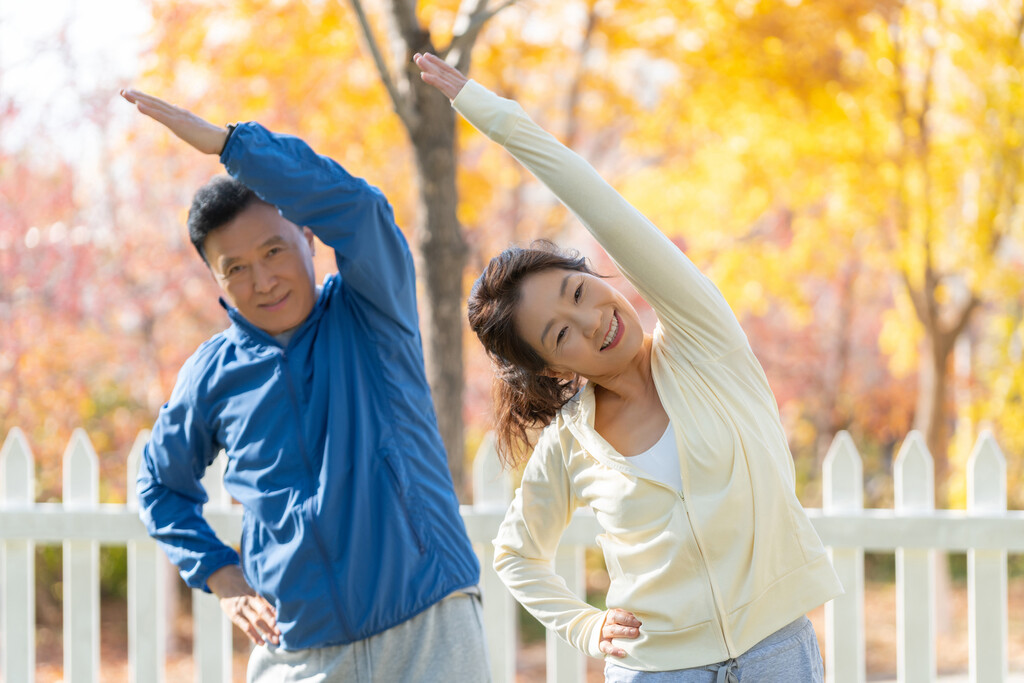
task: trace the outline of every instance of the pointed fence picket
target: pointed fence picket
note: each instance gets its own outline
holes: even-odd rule
[[[215,594],[198,591],[193,591],[194,644],[196,683],[218,683],[232,680],[232,625],[221,608]],[[209,498],[204,508],[204,513],[226,513],[231,511],[231,498],[223,486],[223,475],[227,459],[222,452],[207,469],[201,482]],[[228,537],[238,539],[239,534]]]
[[[896,548],[897,618],[897,669],[900,683],[929,683],[935,679],[934,613],[934,564],[933,551],[926,546],[909,545]],[[934,510],[934,471],[933,462],[920,432],[912,432],[905,441],[894,462],[895,492],[895,511],[906,516],[916,515],[927,516]],[[905,542],[913,545],[913,538]]]
[[[99,542],[91,539],[70,539],[63,542],[63,578],[64,670],[71,673],[75,681],[99,683]],[[97,510],[99,500],[98,459],[86,434],[80,427],[74,431],[63,460],[63,508],[69,512],[81,512]]]
[[[1007,642],[1008,638],[1007,579],[1007,553],[1005,549],[984,549],[970,548],[968,552],[968,612],[970,681],[1005,681],[1008,676]],[[1007,492],[1006,461],[990,432],[984,432],[979,439],[968,461],[967,480],[967,510],[969,515],[999,515],[1006,512]]]
[[[548,683],[556,683],[560,681],[586,681],[586,656],[550,631],[545,633],[546,643],[546,678]],[[568,589],[581,599],[586,601],[586,584],[585,547],[580,545],[560,544],[556,551],[554,566],[556,573],[563,578]]]
[[[129,670],[132,683],[163,683],[167,621],[159,616],[166,614],[165,593],[163,589],[163,576],[166,562],[161,556],[155,541],[147,538],[127,541],[128,581],[128,624]],[[145,430],[138,435],[129,454],[126,470],[127,510],[138,514],[138,498],[134,495],[136,478],[149,432]]]
[[[1007,552],[1024,553],[1024,511],[1006,511],[1006,462],[990,433],[982,433],[968,463],[968,510],[935,510],[933,461],[919,433],[909,434],[895,461],[896,506],[893,510],[863,509],[863,463],[849,434],[837,434],[823,468],[823,508],[807,512],[830,553],[846,593],[825,606],[826,680],[837,683],[864,683],[864,551],[897,552],[898,664],[901,683],[935,680],[934,566],[928,557],[936,551],[968,552],[970,680],[974,683],[1007,682]],[[64,502],[35,503],[34,459],[22,431],[12,428],[0,449],[0,669],[4,681],[33,681],[35,665],[34,550],[36,544],[64,544],[64,680],[70,683],[99,680],[99,603],[98,544],[119,544],[128,546],[130,676],[133,681],[163,681],[166,612],[160,575],[166,562],[142,526],[134,498],[134,480],[147,435],[141,433],[128,457],[128,505],[99,504],[97,456],[83,430],[75,430],[64,456]],[[516,680],[516,606],[493,570],[492,541],[511,497],[510,478],[498,468],[491,441],[485,440],[473,466],[475,504],[461,508],[466,527],[482,562],[481,589],[493,680],[500,683]],[[201,682],[232,680],[231,626],[214,596],[195,591],[193,607],[195,679]],[[592,514],[579,510],[564,534],[554,564],[572,591],[584,598],[585,552],[600,531]],[[222,479],[225,458],[221,454],[202,481],[210,497],[203,513],[217,534],[228,543],[237,543],[241,532],[241,511],[224,490]],[[584,657],[548,635],[547,680],[551,683],[583,683]]]
[[[2,671],[4,681],[34,681],[35,665],[35,592],[34,569],[35,543],[30,539],[4,539],[0,548],[0,620]],[[31,509],[35,499],[34,458],[21,430],[14,427],[9,433],[0,452],[0,508],[26,510]]]
[[[837,574],[845,590],[844,594],[826,604],[825,662],[827,679],[836,683],[862,683],[865,679],[866,664],[863,605],[864,601],[864,549],[855,547],[831,547],[829,551]],[[842,431],[835,438],[823,462],[823,514],[846,513],[856,515],[862,511],[864,492],[862,460],[848,432]]]
[[[481,565],[480,587],[483,599],[484,620],[488,627],[485,632],[489,655],[492,679],[496,681],[511,681],[515,679],[517,639],[517,630],[515,603],[493,568],[494,548],[486,534],[488,528],[495,528],[503,515],[511,498],[511,487],[508,479],[502,471],[495,453],[493,434],[488,433],[484,438],[473,462],[472,473],[474,500],[473,507],[463,506],[462,511]],[[479,525],[481,529],[475,530],[473,522],[479,521],[482,515],[488,515],[490,524]]]

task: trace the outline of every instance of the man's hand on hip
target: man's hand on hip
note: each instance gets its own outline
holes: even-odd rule
[[[219,597],[221,607],[235,625],[243,631],[251,641],[257,645],[264,645],[266,640],[275,645],[279,643],[280,632],[276,624],[276,613],[274,607],[251,588],[246,581],[239,565],[233,564],[222,567],[209,576],[207,584],[211,591]]]

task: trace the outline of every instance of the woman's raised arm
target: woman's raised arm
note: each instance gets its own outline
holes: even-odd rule
[[[732,311],[713,283],[655,226],[623,197],[585,160],[536,124],[516,102],[499,97],[474,81],[467,81],[462,74],[433,55],[418,55],[415,62],[423,71],[422,78],[452,99],[453,107],[476,128],[503,147],[544,184],[573,212],[607,252],[622,273],[656,311],[667,332],[685,346],[694,360],[715,359],[740,348],[748,347],[746,337]]]

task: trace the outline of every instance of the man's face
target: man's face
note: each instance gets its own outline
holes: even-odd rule
[[[252,324],[272,335],[276,335],[298,326],[308,317],[315,303],[315,290],[313,261],[313,233],[307,228],[301,228],[282,217],[274,207],[256,200],[232,220],[209,233],[204,241],[204,250],[211,270],[229,302]]]

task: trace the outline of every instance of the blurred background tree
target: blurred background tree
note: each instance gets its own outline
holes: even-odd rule
[[[488,425],[490,370],[474,339],[462,351],[464,292],[490,256],[508,243],[543,236],[581,245],[605,271],[610,267],[562,208],[502,152],[453,118],[446,102],[428,101],[408,63],[411,52],[431,46],[471,65],[470,75],[502,94],[519,99],[535,118],[589,158],[622,192],[691,254],[723,290],[742,321],[776,391],[798,465],[804,502],[817,504],[820,461],[837,429],[850,429],[865,457],[871,506],[891,503],[890,460],[909,427],[923,429],[936,459],[941,503],[963,504],[958,475],[979,429],[994,426],[1018,481],[1023,443],[1021,140],[1023,136],[1021,9],[997,2],[774,0],[658,2],[587,0],[558,3],[436,0],[413,3],[336,1],[154,0],[139,77],[80,64],[64,31],[47,47],[70,73],[58,104],[74,111],[58,137],[22,111],[16,90],[0,90],[0,130],[6,130],[0,150],[0,429],[25,428],[40,463],[40,498],[58,498],[59,458],[72,428],[85,425],[100,452],[109,501],[123,500],[123,459],[137,431],[151,422],[185,356],[225,324],[213,284],[183,235],[184,216],[192,191],[220,169],[134,117],[113,93],[130,80],[218,122],[254,119],[306,139],[385,191],[420,258],[421,307],[431,375],[457,481]],[[88,164],[70,156],[78,131],[87,131],[95,149]],[[430,269],[436,262],[450,279],[438,285]],[[321,253],[320,274],[333,266]],[[426,208],[440,195],[439,212]]]

